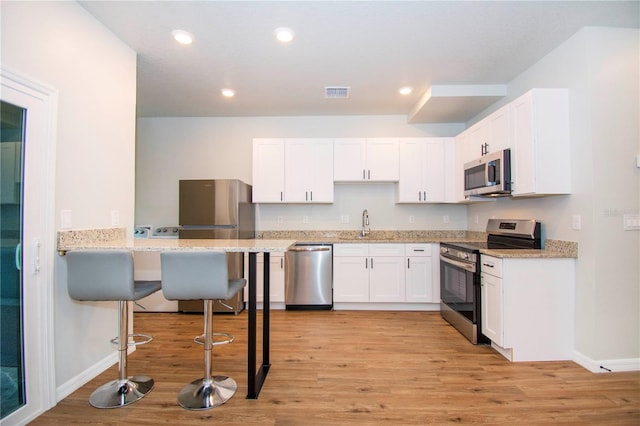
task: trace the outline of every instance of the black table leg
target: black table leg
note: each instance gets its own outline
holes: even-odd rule
[[[270,255],[267,251],[263,254],[264,258],[263,277],[263,345],[261,365],[256,375],[257,326],[256,291],[257,254],[249,252],[249,297],[248,364],[248,388],[247,399],[257,399],[270,367],[270,283],[269,279],[270,275]]]
[[[247,378],[248,386],[247,399],[257,399],[256,384],[256,298],[257,293],[256,288],[257,257],[255,252],[249,252],[249,288],[248,315],[249,319],[248,330],[248,357]]]

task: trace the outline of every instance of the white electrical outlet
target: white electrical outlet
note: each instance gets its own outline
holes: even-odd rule
[[[342,215],[341,218],[341,222],[344,223],[350,223],[350,219],[349,215]]]
[[[475,224],[478,224],[479,222],[479,217],[477,214],[474,219]]]
[[[624,214],[623,217],[623,229],[626,230],[640,230],[640,215],[638,214]]]
[[[303,215],[303,222],[304,224],[308,224],[309,222],[309,217],[305,215],[304,217]]]
[[[63,229],[68,229],[72,227],[72,211],[70,210],[61,210],[60,213],[60,227]]]
[[[572,229],[575,230],[581,230],[581,215],[575,214],[572,217]]]
[[[415,216],[411,215],[409,217],[409,223],[413,223],[411,224],[415,223]]]
[[[112,210],[111,213],[111,226],[119,226],[120,224],[120,214],[119,210]]]
[[[279,224],[283,224],[283,216],[277,216],[277,223]]]
[[[443,223],[449,223],[450,220],[448,215],[444,215],[443,218]]]

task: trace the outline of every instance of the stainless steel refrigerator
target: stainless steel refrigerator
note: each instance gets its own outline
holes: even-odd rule
[[[252,187],[239,180],[179,180],[179,238],[190,239],[248,239],[255,238],[255,209],[252,203]],[[224,304],[217,301],[214,302],[214,312],[232,312],[237,314],[243,310],[244,306],[243,292],[241,290],[234,298],[224,301]],[[227,258],[229,274],[229,278],[241,278],[244,274],[244,257],[242,253],[228,253]],[[203,301],[179,301],[178,306],[180,312],[203,312]]]

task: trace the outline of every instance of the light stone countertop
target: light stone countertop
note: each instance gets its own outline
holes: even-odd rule
[[[223,240],[193,239],[139,239],[127,238],[126,228],[102,228],[104,229],[68,230],[58,232],[58,250],[60,254],[73,249],[129,249],[133,251],[144,251],[189,250],[197,251],[212,250],[235,252],[284,252],[297,242],[333,243],[403,243],[408,244],[452,242],[485,242],[487,237],[486,233],[471,231],[373,231],[365,238],[358,237],[358,231],[260,231],[256,239]],[[481,253],[500,258],[577,258],[578,252],[577,242],[546,239],[544,250],[509,250],[481,249]]]
[[[285,239],[140,239],[126,238],[125,228],[105,228],[105,229],[62,231],[58,231],[58,240],[57,251],[63,255],[66,251],[83,249],[92,250],[109,250],[126,249],[139,252],[170,251],[184,250],[189,251],[214,251],[237,252],[282,252],[286,252],[289,247],[295,244],[297,240]]]

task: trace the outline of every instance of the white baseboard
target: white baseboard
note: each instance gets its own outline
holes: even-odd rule
[[[59,402],[103,372],[118,362],[118,351],[112,353],[95,364],[56,388],[56,403]],[[135,346],[129,346],[127,353],[130,354],[135,351]],[[117,375],[112,378],[117,380]]]
[[[574,361],[586,369],[594,373],[620,372],[629,371],[640,371],[640,358],[619,359],[601,360],[594,360],[574,350]]]
[[[364,303],[350,302],[334,302],[333,306],[335,310],[357,310],[380,311],[440,311],[440,303],[374,303],[368,302]]]

